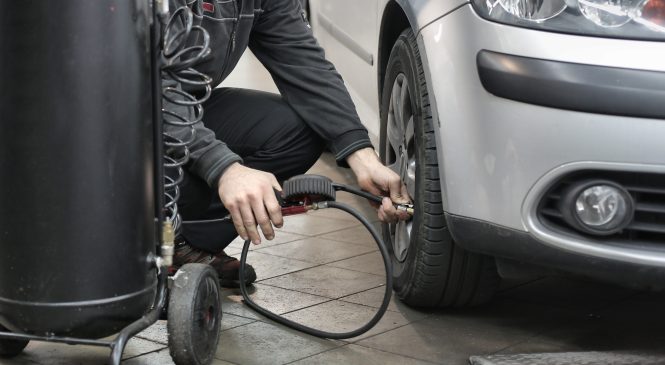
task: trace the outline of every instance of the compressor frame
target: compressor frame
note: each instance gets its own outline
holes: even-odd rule
[[[29,341],[34,341],[103,347],[111,348],[109,363],[113,365],[120,364],[125,347],[130,339],[158,321],[164,312],[169,294],[169,280],[168,267],[172,265],[173,247],[173,231],[171,227],[171,220],[167,218],[164,210],[165,204],[165,170],[163,162],[164,156],[164,133],[162,105],[162,88],[161,65],[163,21],[169,12],[167,0],[146,0],[152,7],[152,19],[150,29],[150,48],[152,105],[153,169],[153,183],[155,207],[154,213],[156,238],[155,254],[148,258],[157,277],[153,304],[145,314],[119,331],[112,340],[70,337],[51,335],[44,336],[2,331],[5,327],[0,326],[0,342],[18,341],[16,348],[16,355],[20,354]],[[219,328],[222,316],[219,284],[215,275],[215,290],[207,295],[217,294],[217,307],[209,313],[209,320],[214,321],[213,326],[209,331],[217,330],[217,336],[209,340],[208,347],[212,345],[216,348],[219,338]],[[200,285],[199,280],[205,276],[204,264],[184,265],[172,280],[177,283],[177,276],[191,267],[194,284]],[[208,363],[212,360],[211,353],[207,358],[190,360],[191,354],[176,360],[174,345],[169,343],[171,354],[177,364],[200,364]],[[186,346],[177,343],[178,347]],[[186,306],[185,310],[193,309]],[[181,353],[188,352],[180,349]]]

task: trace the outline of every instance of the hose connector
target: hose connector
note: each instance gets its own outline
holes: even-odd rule
[[[162,236],[161,255],[160,266],[165,267],[169,267],[173,265],[173,258],[175,250],[175,235],[172,220],[168,219],[162,223]]]
[[[404,211],[411,216],[414,215],[414,208],[413,204],[395,204],[396,209],[400,211]]]

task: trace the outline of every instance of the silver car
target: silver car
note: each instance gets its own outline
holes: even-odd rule
[[[476,305],[488,301],[497,288],[500,277],[532,275],[564,271],[643,289],[662,289],[665,285],[665,30],[665,0],[309,0],[307,7],[315,35],[351,90],[360,114],[379,148],[381,159],[401,175],[417,205],[413,221],[384,227],[384,235],[391,244],[395,268],[395,290],[402,300],[412,305],[436,307]]]

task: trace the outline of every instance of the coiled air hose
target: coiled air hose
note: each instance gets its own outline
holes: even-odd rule
[[[189,136],[184,137],[171,131],[163,130],[163,141],[166,152],[164,156],[164,170],[174,172],[170,174],[164,173],[165,215],[173,225],[174,231],[178,234],[182,222],[178,210],[178,202],[180,195],[179,184],[183,181],[184,175],[183,166],[189,161],[189,152],[188,145],[193,142],[196,136],[194,126],[203,119],[203,103],[210,97],[212,90],[210,77],[194,69],[194,67],[204,61],[211,51],[210,46],[210,37],[207,31],[200,26],[193,25],[193,13],[187,6],[182,6],[173,11],[168,20],[163,20],[163,32],[161,62],[161,74],[163,82],[162,93],[164,107],[162,109],[164,125],[183,128],[189,128]],[[199,98],[187,90],[204,91]]]
[[[392,292],[392,282],[393,278],[391,257],[387,247],[379,234],[369,221],[357,210],[345,204],[335,201],[335,191],[342,190],[376,201],[382,199],[352,187],[334,183],[326,177],[315,175],[300,175],[284,182],[284,191],[281,202],[283,212],[294,214],[316,209],[331,208],[337,209],[347,212],[361,222],[372,236],[380,251],[384,265],[386,278],[385,291],[381,305],[373,317],[361,327],[352,331],[338,333],[325,331],[303,325],[276,314],[260,306],[250,298],[245,281],[246,263],[251,241],[247,239],[244,243],[240,261],[239,283],[241,293],[246,304],[257,312],[274,321],[288,327],[320,338],[337,339],[345,339],[358,336],[368,331],[375,326],[385,313],[390,303]],[[290,213],[297,211],[289,208],[303,208],[295,213]],[[413,209],[406,205],[402,205],[403,209]]]

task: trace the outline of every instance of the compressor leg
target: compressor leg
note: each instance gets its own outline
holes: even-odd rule
[[[122,355],[129,339],[141,331],[153,324],[158,320],[166,301],[167,274],[166,270],[162,270],[158,277],[157,289],[158,291],[154,304],[151,310],[141,318],[123,329],[111,344],[112,351],[111,356],[109,361],[110,365],[119,365],[122,359]]]
[[[0,338],[0,358],[10,358],[19,355],[28,344],[30,342],[27,340],[20,340],[6,339]],[[0,333],[7,330],[2,326],[0,326]]]

